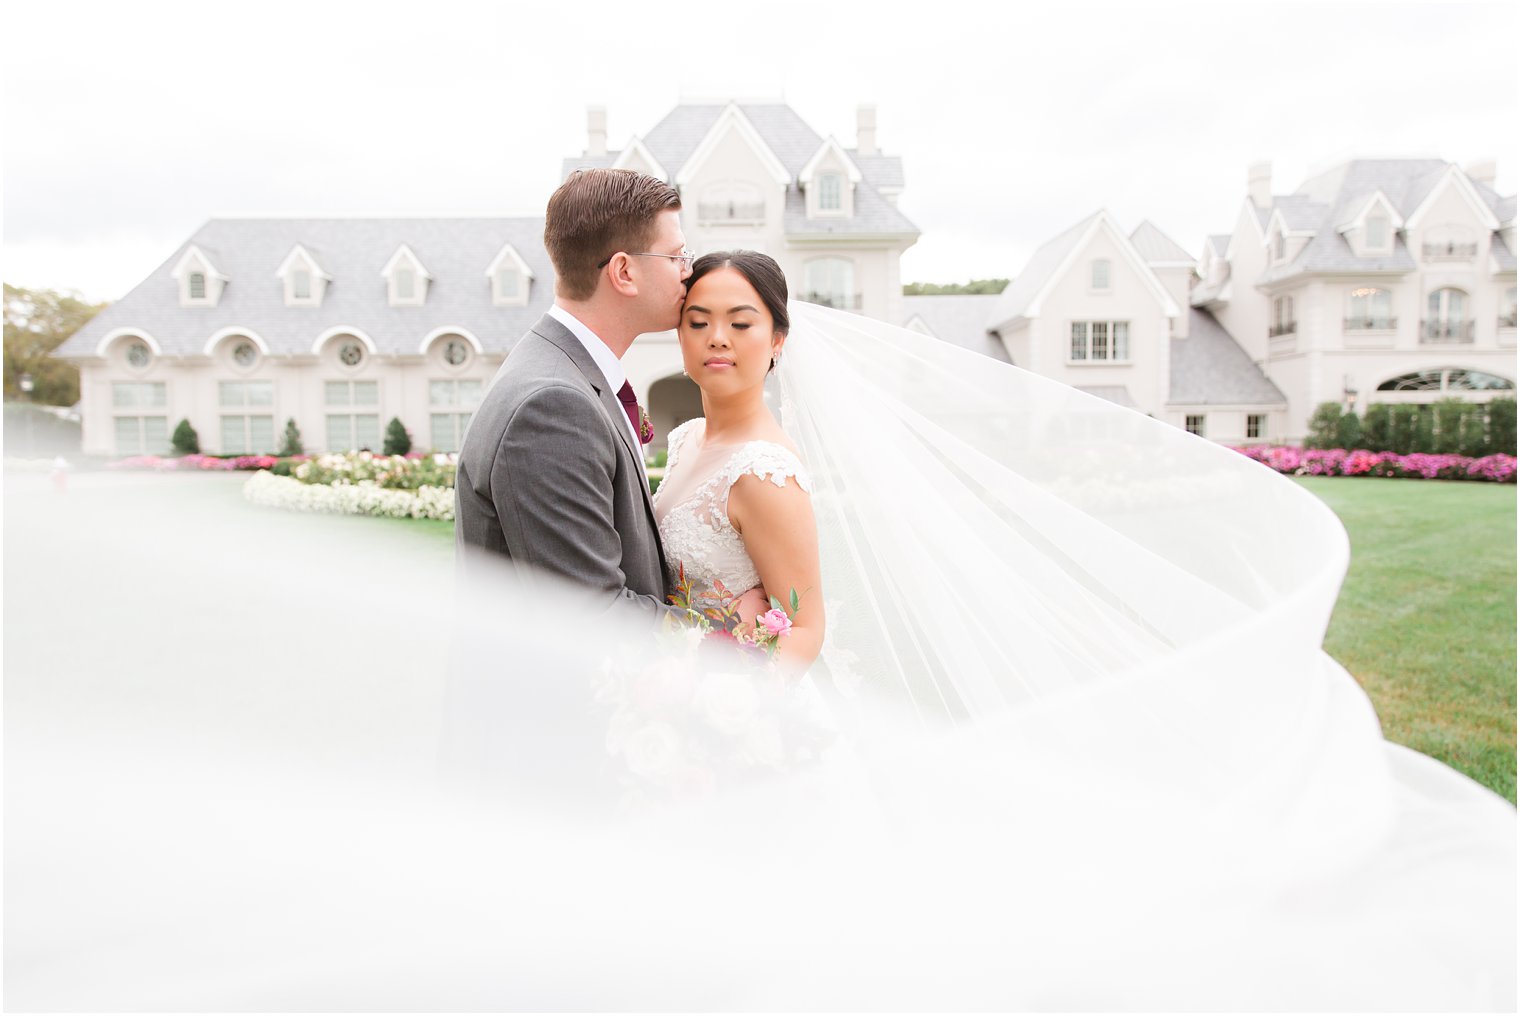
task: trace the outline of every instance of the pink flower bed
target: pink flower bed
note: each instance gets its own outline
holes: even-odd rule
[[[148,455],[128,457],[108,464],[110,469],[146,469],[163,471],[174,470],[209,470],[226,471],[270,469],[280,460],[276,457],[267,455],[253,455],[224,458],[193,454],[179,457],[164,457]],[[298,456],[291,461],[304,460],[307,456]]]
[[[1407,454],[1338,449],[1322,450],[1304,449],[1291,446],[1249,446],[1234,450],[1283,474],[1321,476],[1374,476],[1516,483],[1516,456],[1498,454],[1477,458],[1448,454]]]

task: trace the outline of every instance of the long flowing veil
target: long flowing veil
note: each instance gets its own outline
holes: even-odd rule
[[[6,475],[6,1003],[18,1009],[284,1010],[715,1009],[1501,1009],[1515,1006],[1515,809],[1445,766],[1385,742],[1365,694],[1320,648],[1349,552],[1338,520],[1306,491],[1229,450],[972,352],[853,315],[798,305],[776,382],[780,413],[812,476],[829,630],[821,662],[801,687],[781,687],[683,635],[667,641],[588,607],[583,593],[482,571],[457,588],[453,556],[401,523],[295,517],[240,502],[230,477],[78,475],[65,496],[38,477]]]

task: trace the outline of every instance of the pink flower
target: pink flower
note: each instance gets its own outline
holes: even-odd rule
[[[756,621],[757,625],[765,630],[767,634],[777,637],[789,635],[792,628],[792,621],[783,610],[774,608],[757,617]]]

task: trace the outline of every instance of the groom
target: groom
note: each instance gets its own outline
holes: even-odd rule
[[[673,329],[679,322],[691,260],[679,221],[680,197],[672,187],[654,178],[623,170],[592,169],[574,172],[551,197],[546,211],[545,243],[556,273],[555,304],[513,348],[469,424],[459,455],[455,490],[456,544],[461,559],[482,549],[604,593],[607,605],[624,604],[655,616],[663,610],[667,589],[665,564],[642,458],[640,410],[619,360],[639,334]]]

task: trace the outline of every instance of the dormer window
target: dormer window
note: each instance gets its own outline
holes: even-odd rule
[[[797,175],[797,182],[805,193],[807,216],[849,217],[854,215],[855,188],[863,181],[862,174],[848,153],[832,138],[827,138]]]
[[[1389,221],[1384,215],[1373,215],[1366,220],[1365,237],[1366,245],[1369,249],[1380,250],[1387,248],[1389,244]]]
[[[1285,236],[1281,231],[1275,234],[1273,242],[1273,260],[1280,261],[1286,257],[1286,245]]]
[[[425,303],[428,284],[432,278],[420,261],[407,245],[403,244],[395,251],[381,272],[388,284],[390,306],[421,306]]]
[[[497,306],[524,306],[528,300],[533,274],[528,265],[511,244],[507,244],[498,253],[486,270],[492,289],[492,303]]]
[[[229,279],[217,270],[207,254],[192,244],[185,252],[172,270],[171,275],[180,285],[180,305],[186,307],[204,306],[213,307],[217,305],[221,294]]]
[[[322,270],[314,255],[298,243],[287,255],[274,274],[283,281],[285,305],[293,307],[315,307],[321,305],[327,284],[331,282],[331,276]]]
[[[819,180],[819,210],[824,211],[839,211],[842,207],[841,191],[842,187],[841,177],[835,173],[828,173],[821,176]]]
[[[1091,262],[1091,286],[1092,290],[1105,291],[1111,288],[1111,261],[1104,259],[1098,259]]]

